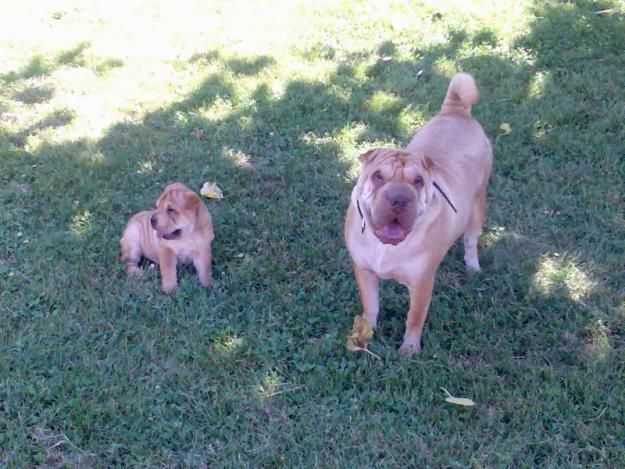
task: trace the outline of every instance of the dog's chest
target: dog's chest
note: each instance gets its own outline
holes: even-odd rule
[[[360,250],[361,264],[365,265],[383,279],[394,279],[403,283],[415,273],[419,271],[421,263],[418,256],[413,250],[405,249],[405,246],[398,246],[386,245],[376,242],[367,249]]]
[[[176,255],[177,263],[180,264],[188,264],[192,263],[194,258],[198,257],[198,251],[195,246],[184,243],[179,243],[176,247],[175,251]]]
[[[194,258],[198,255],[197,251],[189,249],[190,250],[183,250],[179,252],[178,251],[177,260],[179,264],[188,264],[192,263]]]

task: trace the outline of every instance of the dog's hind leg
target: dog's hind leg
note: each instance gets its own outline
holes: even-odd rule
[[[140,239],[140,228],[130,224],[125,230],[120,242],[121,254],[121,259],[125,266],[125,271],[127,276],[140,275],[142,271],[139,266],[142,257],[142,253]]]
[[[481,270],[478,255],[478,239],[483,226],[485,215],[485,190],[481,190],[476,198],[473,205],[471,217],[467,229],[464,234],[464,257],[465,265],[467,269],[479,272]]]

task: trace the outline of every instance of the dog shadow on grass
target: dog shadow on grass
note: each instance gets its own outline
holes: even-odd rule
[[[50,397],[32,412],[43,414],[49,404],[61,415],[49,425],[74,428],[81,407],[72,407],[58,377],[43,371],[66,350],[72,367],[90,378],[97,389],[114,380],[122,391],[109,391],[118,407],[102,414],[108,425],[122,425],[116,410],[137,414],[128,394],[150,401],[142,386],[155,385],[174,391],[225,402],[234,410],[241,399],[253,409],[255,400],[245,389],[265,381],[270,373],[289,375],[323,397],[325,374],[359,359],[341,347],[359,306],[348,257],[342,241],[343,217],[353,182],[354,155],[343,150],[382,144],[404,145],[418,126],[437,113],[449,80],[437,63],[443,59],[476,76],[483,98],[473,111],[493,140],[496,159],[488,197],[489,212],[482,244],[483,274],[469,278],[462,272],[460,247],[453,247],[440,269],[425,333],[422,361],[442,360],[448,368],[440,377],[468,389],[476,375],[495,373],[509,389],[524,381],[533,390],[540,384],[529,369],[548,365],[564,376],[574,367],[601,384],[617,378],[615,368],[591,366],[623,355],[623,312],[617,296],[622,289],[622,222],[615,208],[623,192],[616,131],[624,105],[616,99],[623,62],[618,53],[625,38],[622,17],[593,15],[598,4],[581,2],[563,7],[541,6],[529,33],[514,45],[527,51],[529,60],[515,62],[498,50],[495,32],[450,30],[448,43],[403,58],[391,41],[342,61],[325,80],[292,80],[279,93],[262,81],[250,95],[237,89],[236,76],[259,76],[276,62],[270,57],[222,57],[215,50],[189,59],[219,65],[189,97],[143,116],[140,122],[116,123],[102,139],[42,144],[32,151],[23,146],[30,133],[55,125],[55,121],[1,135],[8,188],[3,192],[8,226],[16,236],[7,236],[2,268],[13,273],[3,295],[3,330],[22,330],[24,323],[52,351],[37,357],[19,355],[25,369],[46,380]],[[214,265],[217,289],[203,291],[189,269],[180,269],[180,290],[170,298],[159,294],[156,270],[147,269],[144,278],[127,284],[116,259],[118,238],[129,215],[152,205],[164,186],[175,179],[197,190],[204,180],[217,181],[227,195],[222,202],[207,201],[215,222]],[[400,370],[412,364],[392,358],[403,331],[408,296],[403,288],[387,285],[383,291],[383,320],[371,347]],[[51,65],[36,58],[20,72],[3,76],[4,92],[26,78],[50,73]],[[14,93],[14,98],[40,102],[54,95],[50,88]],[[191,437],[175,435],[163,443],[176,448]],[[209,422],[222,418],[216,409],[200,409]],[[369,386],[370,374],[354,376],[354,386]],[[76,354],[66,337],[79,338],[83,353]],[[460,55],[465,45],[479,46],[475,54]],[[107,440],[92,424],[92,441]],[[594,407],[583,398],[580,405],[588,416]],[[423,371],[415,371],[409,385],[424,377]],[[499,130],[503,122],[510,124],[511,134]],[[154,439],[165,439],[153,427]]]

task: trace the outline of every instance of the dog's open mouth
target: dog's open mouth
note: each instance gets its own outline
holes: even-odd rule
[[[382,227],[375,230],[375,233],[379,240],[385,244],[389,244],[396,245],[403,241],[406,237],[408,233],[401,225],[397,219],[395,219],[390,222]]]
[[[182,234],[182,230],[181,229],[177,229],[172,232],[167,234],[163,234],[162,237],[163,239],[170,240],[177,239]]]

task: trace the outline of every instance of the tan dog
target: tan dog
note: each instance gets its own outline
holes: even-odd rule
[[[351,202],[347,212],[344,235],[352,260],[363,307],[363,317],[372,328],[376,327],[379,310],[378,284],[379,278],[396,280],[407,286],[410,294],[410,308],[408,312],[404,340],[398,352],[408,357],[420,349],[420,340],[431,297],[436,271],[446,252],[459,236],[464,235],[465,264],[468,269],[479,271],[477,243],[484,219],[486,189],[492,165],[492,151],[490,143],[479,123],[471,117],[471,106],[480,98],[473,78],[467,74],[458,74],[451,81],[440,113],[423,127],[404,150],[385,148],[373,149],[361,155],[362,168],[358,181],[352,193]]]
[[[129,221],[120,240],[122,261],[124,262],[127,275],[140,274],[141,270],[138,265],[143,256],[160,265],[162,289],[165,293],[171,293],[177,288],[177,279],[176,270],[179,263],[193,263],[203,286],[208,287],[212,286],[211,243],[214,238],[211,216],[207,208],[198,195],[179,182],[168,185],[156,204],[156,209],[135,214]]]

